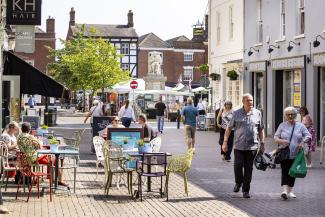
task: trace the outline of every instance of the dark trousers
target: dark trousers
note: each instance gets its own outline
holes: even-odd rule
[[[177,129],[180,129],[180,123],[181,119],[180,110],[177,110],[177,121],[176,119],[177,123]]]
[[[256,150],[252,150],[244,151],[234,149],[234,166],[235,180],[236,184],[242,185],[242,191],[245,192],[249,192],[250,188],[250,183],[252,178],[253,164],[254,159],[257,152]]]
[[[288,159],[281,162],[281,185],[288,185],[289,187],[293,187],[295,182],[295,178],[292,177],[288,174],[290,169],[292,165],[294,160],[292,159]]]
[[[220,128],[220,132],[219,143],[221,147],[221,155],[224,155],[225,156],[225,160],[229,160],[231,159],[231,155],[233,147],[234,131],[231,131],[231,134],[229,136],[227,145],[228,149],[227,153],[222,150],[222,146],[224,138],[224,135],[226,130],[222,128]]]
[[[127,128],[129,127],[132,121],[132,118],[124,117],[122,117],[121,120],[123,126]]]

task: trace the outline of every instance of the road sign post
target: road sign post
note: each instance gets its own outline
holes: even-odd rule
[[[134,93],[135,89],[139,88],[138,87],[138,82],[136,80],[132,80],[130,83],[130,87],[132,88],[133,92],[133,108],[135,111],[135,98]]]

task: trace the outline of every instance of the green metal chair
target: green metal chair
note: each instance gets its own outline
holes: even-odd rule
[[[168,199],[168,185],[170,173],[180,173],[183,175],[184,181],[185,192],[187,195],[188,196],[187,177],[187,171],[190,169],[193,156],[195,149],[193,148],[189,149],[188,149],[186,153],[182,155],[172,157],[169,162],[168,166],[167,167],[167,173],[165,187],[165,192],[167,195],[167,201]]]
[[[121,175],[126,173],[127,175],[127,181],[128,193],[132,195],[132,172],[136,170],[126,167],[128,160],[123,154],[123,152],[121,146],[117,144],[112,141],[106,141],[103,145],[104,162],[105,178],[104,183],[105,181],[105,193],[108,195],[110,187],[111,187],[113,178],[113,175],[119,174]]]

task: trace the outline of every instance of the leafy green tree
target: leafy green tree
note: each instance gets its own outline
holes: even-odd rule
[[[130,79],[130,73],[121,69],[119,60],[122,56],[117,54],[117,49],[104,39],[95,37],[96,33],[96,29],[91,31],[92,36],[88,37],[84,36],[85,29],[84,25],[80,26],[75,37],[67,41],[61,40],[61,42],[64,46],[62,49],[56,50],[49,48],[50,52],[50,58],[56,58],[55,62],[49,65],[49,72],[54,78],[64,84],[72,90],[83,90],[85,99],[86,90],[92,90],[91,98],[100,89],[108,88],[123,81]]]

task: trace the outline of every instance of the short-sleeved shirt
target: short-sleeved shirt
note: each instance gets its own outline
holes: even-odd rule
[[[309,140],[311,139],[311,135],[308,130],[304,125],[304,124],[297,122],[296,121],[295,126],[293,125],[288,122],[284,122],[279,125],[279,126],[274,136],[274,138],[284,139],[285,140],[290,141],[289,147],[290,151],[290,159],[294,159],[298,152],[298,145],[304,141]],[[291,142],[290,139],[293,128],[293,126],[294,126],[294,130],[292,135]]]
[[[189,106],[186,106],[182,109],[181,114],[182,115],[185,117],[185,121],[184,123],[185,125],[189,125],[195,127],[196,127],[196,117],[198,116],[198,112],[197,108],[192,105],[187,105]]]
[[[159,116],[164,116],[164,112],[166,108],[166,106],[163,102],[159,102],[155,104],[156,111],[156,115]]]
[[[234,148],[238,150],[256,150],[258,147],[258,143],[259,143],[258,139],[259,131],[265,128],[264,127],[264,126],[261,113],[260,111],[254,108],[250,112],[246,113],[243,107],[233,112],[233,117],[229,123],[228,127],[234,129]]]

